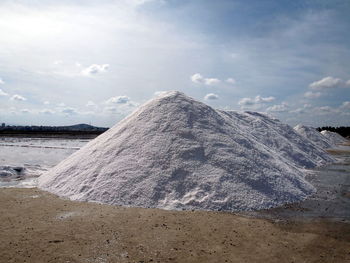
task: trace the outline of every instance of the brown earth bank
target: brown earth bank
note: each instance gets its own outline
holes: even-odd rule
[[[327,152],[333,155],[349,155],[349,150],[347,149],[326,149]],[[344,144],[346,146],[350,146],[350,142],[348,145]]]
[[[350,224],[320,220],[308,222],[294,221],[285,221],[275,222],[264,219],[247,218],[230,213],[199,211],[168,211],[156,209],[129,208],[65,200],[37,189],[16,189],[0,189],[0,262],[105,262],[263,262],[350,262]]]

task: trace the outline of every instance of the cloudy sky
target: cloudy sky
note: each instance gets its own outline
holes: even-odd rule
[[[100,126],[111,126],[131,112],[139,105],[155,96],[160,91],[179,90],[214,107],[233,110],[250,110],[267,112],[292,125],[301,122],[308,125],[350,125],[350,1],[346,0],[274,0],[182,0],[10,0],[1,0],[0,7],[0,121],[10,124],[43,125],[63,125],[81,123],[89,123]]]

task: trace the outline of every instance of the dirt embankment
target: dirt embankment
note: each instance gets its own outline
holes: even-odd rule
[[[228,213],[196,211],[166,211],[157,209],[125,208],[90,203],[72,202],[36,189],[0,189],[0,262],[7,262],[200,262],[350,262],[350,224],[323,221],[303,222],[285,222],[275,223],[267,220],[247,218]]]

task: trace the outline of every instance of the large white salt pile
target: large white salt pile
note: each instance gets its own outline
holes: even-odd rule
[[[347,139],[346,139],[337,133],[336,132],[332,132],[327,130],[323,130],[322,132],[321,130],[321,134],[331,141],[334,146],[348,142],[347,141]]]
[[[330,160],[324,156],[317,160],[311,160],[312,152],[319,153],[320,149],[309,143],[288,126],[274,127],[274,120],[250,112],[235,116],[232,112],[218,111],[179,92],[168,92],[154,99],[142,106],[132,114],[85,146],[45,174],[39,178],[39,187],[61,196],[76,200],[94,201],[111,204],[172,209],[241,210],[262,209],[302,200],[316,190],[304,178],[300,166],[311,166]]]
[[[310,140],[319,147],[323,149],[331,148],[334,146],[331,140],[327,138],[327,137],[323,135],[316,129],[312,127],[307,126],[300,124],[298,124],[298,125],[294,127],[294,130],[301,135],[306,138]]]

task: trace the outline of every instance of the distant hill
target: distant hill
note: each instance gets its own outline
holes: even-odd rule
[[[60,128],[68,130],[80,131],[95,130],[106,130],[109,128],[99,127],[94,126],[87,124],[75,124],[77,125],[65,126],[60,126]]]

